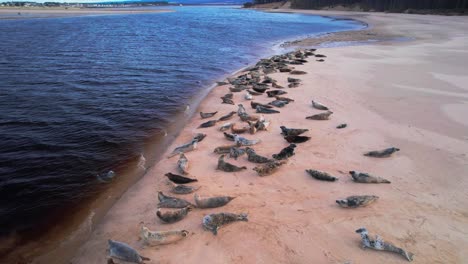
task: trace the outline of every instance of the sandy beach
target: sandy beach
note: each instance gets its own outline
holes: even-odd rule
[[[278,72],[267,75],[287,87],[287,77],[301,78],[302,84],[297,88],[285,88],[286,96],[296,100],[273,114],[264,116],[272,122],[268,131],[260,131],[253,135],[243,134],[246,138],[263,140],[253,147],[258,154],[269,157],[289,145],[280,134],[280,126],[310,129],[305,135],[312,137],[308,142],[297,144],[296,154],[272,176],[260,177],[251,169],[257,165],[246,160],[246,156],[226,161],[249,168],[241,172],[229,173],[216,170],[218,155],[212,152],[216,147],[230,144],[218,129],[222,122],[211,128],[197,128],[203,121],[197,113],[192,117],[163,156],[168,155],[175,147],[190,141],[197,132],[208,134],[196,150],[185,154],[190,162],[190,176],[198,179],[196,185],[202,187],[196,192],[203,196],[229,195],[237,197],[224,207],[212,209],[195,209],[183,220],[173,224],[162,224],[155,215],[159,190],[170,195],[165,172],[176,172],[177,157],[162,160],[148,170],[145,176],[127,191],[94,229],[88,241],[79,248],[71,261],[42,257],[34,263],[105,263],[108,238],[124,242],[139,250],[140,254],[151,259],[148,263],[241,263],[405,263],[405,259],[395,254],[361,249],[359,236],[354,230],[362,227],[415,254],[414,263],[464,263],[468,257],[468,179],[468,123],[465,117],[468,112],[468,78],[466,74],[468,17],[419,16],[402,14],[320,12],[304,11],[308,13],[358,19],[371,25],[368,32],[340,33],[339,41],[354,41],[353,34],[378,34],[383,41],[366,45],[321,49],[315,53],[327,55],[323,63],[313,58],[303,65],[291,65],[308,74],[297,76]],[[243,104],[251,115],[255,113],[242,93],[234,93],[235,105],[221,104],[220,97],[229,92],[230,84],[213,88],[195,112],[218,112],[217,117],[237,110],[237,104]],[[189,230],[190,236],[176,243],[158,247],[145,247],[138,238],[141,221],[152,230]],[[248,213],[250,221],[234,223],[222,228],[216,236],[202,228],[202,216],[217,212]],[[348,209],[338,207],[334,200],[363,194],[380,196],[378,201],[364,208]],[[355,184],[348,174],[350,170],[366,172],[391,180],[391,184]],[[334,113],[328,121],[305,120],[305,117],[321,112],[311,107],[311,100],[316,100],[328,106]],[[388,158],[377,159],[363,156],[366,151],[383,149],[393,146],[402,150]],[[337,182],[318,181],[305,173],[306,168],[325,171],[339,178]],[[307,47],[334,40],[331,35],[328,40],[303,40],[298,47]],[[265,95],[254,96],[255,101],[265,103],[273,100]],[[193,202],[193,194],[177,196]],[[405,37],[410,41],[390,41],[396,37]],[[340,123],[348,123],[348,128],[336,129]],[[236,115],[231,121],[242,124]],[[90,215],[90,227],[94,221]]]
[[[116,15],[133,14],[154,13],[173,12],[172,10],[158,9],[146,9],[138,8],[140,9],[130,8],[70,8],[54,8],[50,7],[46,8],[18,8],[2,7],[0,10],[0,20],[7,19],[20,19],[43,18],[49,18],[68,17],[79,16],[102,15]]]

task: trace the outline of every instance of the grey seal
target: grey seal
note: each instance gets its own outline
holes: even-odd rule
[[[221,131],[225,131],[231,128],[233,124],[234,123],[229,123],[231,122],[227,123],[226,123],[222,125],[219,129]]]
[[[350,175],[351,173],[352,178],[355,182],[362,183],[392,183],[388,180],[377,176],[375,176],[365,173],[354,171],[349,171]]]
[[[253,168],[254,172],[255,170],[259,176],[265,176],[270,175],[277,171],[281,166],[287,163],[287,160],[283,160],[279,161],[273,161],[266,163],[263,164]]]
[[[301,81],[301,80],[296,78],[288,77],[287,80],[288,83],[300,83]]]
[[[293,99],[286,97],[276,96],[274,97],[278,100],[290,102],[294,102],[294,99]]]
[[[177,162],[177,167],[180,173],[184,174],[185,175],[190,174],[188,173],[189,161],[186,156],[182,153],[181,155],[180,153],[179,160]]]
[[[235,141],[235,134],[231,134],[226,132],[222,133],[224,134],[224,137],[230,141]]]
[[[329,110],[329,108],[322,104],[317,101],[312,100],[312,104],[313,108],[315,108],[319,110]]]
[[[284,126],[281,126],[282,134],[285,136],[296,136],[304,133],[310,130],[308,129],[304,129],[288,128]]]
[[[347,124],[345,123],[343,123],[339,125],[335,128],[339,129],[342,129],[347,127]]]
[[[226,121],[232,118],[236,112],[235,111],[231,111],[231,112],[219,118],[218,121]]]
[[[223,146],[222,146],[215,148],[213,152],[217,154],[229,154],[231,149],[231,148],[236,147],[238,146],[236,145],[225,145]]]
[[[221,97],[223,105],[224,104],[228,104],[235,105],[234,101],[232,99],[224,97]]]
[[[284,138],[287,142],[292,143],[303,143],[311,139],[312,138],[307,136],[291,135],[287,135],[289,136],[284,136]]]
[[[256,153],[254,149],[247,147],[246,150],[247,156],[248,154],[248,159],[250,162],[257,163],[264,163],[271,162],[272,160],[268,158],[261,156],[257,154]]]
[[[231,127],[231,132],[235,134],[241,134],[246,132],[249,131],[250,127],[243,127],[239,128],[235,126],[237,125],[234,123]]]
[[[254,96],[257,96],[262,94],[263,93],[257,92],[249,89],[245,91],[249,92],[248,93]]]
[[[265,104],[262,104],[254,101],[250,101],[252,102],[250,103],[252,108],[255,109],[256,109],[257,106],[261,106],[265,108],[273,108],[273,106]]]
[[[272,157],[277,160],[283,160],[288,158],[294,155],[295,155],[294,150],[296,147],[296,145],[294,144],[290,144],[289,146],[281,150],[280,153],[276,154],[273,154]]]
[[[307,72],[298,70],[294,70],[290,72],[290,74],[295,75],[302,75],[307,74]]]
[[[148,227],[142,226],[140,232],[140,237],[143,241],[144,244],[150,246],[156,246],[168,244],[176,242],[185,238],[190,234],[187,230],[181,230],[159,231],[152,231],[147,228]]]
[[[371,239],[368,234],[368,230],[364,227],[360,228],[355,231],[356,233],[360,234],[361,238],[361,244],[363,248],[370,248],[376,250],[382,251],[386,251],[396,253],[402,256],[407,260],[411,262],[412,261],[413,261],[414,254],[410,252],[396,246],[391,243],[386,242],[378,235],[376,235],[374,240]]]
[[[364,156],[374,157],[381,158],[388,157],[392,155],[394,153],[401,150],[399,148],[391,147],[386,149],[378,151],[371,151],[364,154]]]
[[[246,154],[246,149],[237,147],[232,147],[229,152],[229,157],[231,158],[235,158],[233,159],[237,160],[237,158],[245,154]]]
[[[259,113],[272,114],[276,113],[280,113],[281,112],[273,109],[266,108],[259,105],[256,108],[256,112]]]
[[[168,179],[175,183],[180,184],[184,184],[192,182],[195,182],[199,180],[190,178],[175,174],[169,172],[164,175],[169,178]]]
[[[205,215],[202,222],[205,229],[212,232],[215,235],[217,235],[219,228],[220,228],[225,225],[238,221],[248,221],[248,215],[244,213],[239,214],[229,213],[219,213],[215,214]]]
[[[338,180],[338,178],[331,175],[325,172],[309,169],[305,171],[309,174],[309,175],[318,180],[326,181],[330,181],[332,182]]]
[[[220,156],[218,160],[217,169],[220,170],[227,172],[236,172],[247,169],[245,166],[239,167],[230,163],[224,161],[224,156],[225,156],[224,154]]]
[[[168,211],[164,213],[161,212],[160,208],[158,208],[156,214],[157,216],[162,222],[167,223],[174,223],[179,221],[183,219],[187,216],[188,212],[192,210],[192,208],[190,207],[186,207],[181,209],[172,211]]]
[[[191,186],[175,184],[171,184],[171,188],[170,191],[175,194],[188,194],[192,193],[197,190],[200,189],[200,186]]]
[[[193,140],[196,140],[197,142],[201,142],[207,135],[203,133],[198,133],[194,136]]]
[[[380,198],[378,196],[370,195],[356,195],[354,196],[350,196],[345,199],[342,199],[336,200],[336,203],[342,207],[352,208],[363,207],[368,205],[374,202]]]
[[[239,146],[251,146],[257,144],[261,142],[261,140],[249,140],[245,138],[238,135],[234,135],[234,139],[235,143]]]
[[[300,86],[300,83],[298,82],[293,82],[295,83],[290,83],[288,84],[288,88],[295,88]]]
[[[235,197],[227,196],[223,196],[211,197],[202,199],[198,194],[195,194],[194,197],[195,203],[198,209],[199,208],[214,208],[221,207],[227,204],[234,199],[235,199]]]
[[[269,102],[269,104],[279,108],[281,108],[287,105],[288,104],[290,103],[287,101],[277,100],[273,100],[275,101]]]
[[[206,128],[210,127],[215,126],[218,121],[219,120],[211,120],[206,122],[205,122],[201,124],[198,128]]]
[[[108,240],[109,250],[109,257],[112,258],[118,259],[120,260],[138,264],[145,263],[142,261],[147,261],[151,259],[141,256],[137,251],[127,244],[123,242],[115,241],[110,239]]]
[[[328,120],[329,118],[333,113],[332,111],[329,111],[321,113],[306,117],[306,119],[315,120]]]
[[[215,112],[206,112],[208,113],[199,112],[202,119],[208,118],[213,116],[217,114],[219,112],[217,111]]]
[[[197,148],[197,143],[200,142],[196,139],[192,139],[192,141],[188,143],[175,148],[172,152],[173,153],[169,154],[168,158],[170,158],[174,156],[179,154],[188,152],[193,150]]]
[[[273,91],[268,91],[266,92],[269,98],[270,97],[274,97],[280,95],[287,94],[287,92],[283,90],[271,90]]]
[[[184,199],[168,196],[164,195],[160,190],[158,193],[158,198],[159,202],[157,206],[160,208],[184,208],[189,206],[193,206],[194,205]]]

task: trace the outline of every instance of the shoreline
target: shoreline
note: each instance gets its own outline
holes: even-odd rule
[[[179,223],[168,225],[161,225],[154,216],[157,189],[167,190],[162,174],[173,169],[175,159],[165,159],[156,164],[146,176],[127,191],[108,213],[104,222],[99,225],[88,242],[81,247],[72,263],[97,263],[104,260],[107,238],[118,239],[137,247],[138,223],[146,222],[150,228],[158,230],[189,229],[192,233],[188,238],[176,244],[161,247],[156,251],[150,247],[139,250],[144,255],[169,263],[175,262],[196,263],[208,257],[215,263],[240,263],[254,259],[276,263],[286,260],[302,263],[308,259],[315,259],[327,263],[350,260],[366,263],[386,260],[390,263],[399,263],[398,256],[359,250],[359,239],[351,232],[361,224],[365,224],[386,238],[410,249],[417,254],[415,264],[441,258],[429,250],[430,246],[444,250],[443,260],[456,262],[467,256],[467,252],[460,249],[468,242],[461,237],[462,233],[445,228],[441,230],[429,229],[414,233],[414,227],[420,225],[420,221],[411,221],[422,211],[430,209],[430,215],[423,218],[423,224],[436,225],[439,215],[437,207],[432,208],[422,202],[430,195],[410,190],[426,187],[419,183],[421,175],[417,175],[415,151],[405,147],[406,153],[385,161],[365,160],[355,156],[369,148],[396,143],[407,147],[422,143],[415,139],[411,127],[405,130],[396,123],[391,123],[380,114],[368,109],[368,105],[351,105],[342,99],[343,92],[351,102],[360,102],[369,90],[358,90],[358,84],[363,86],[372,75],[366,72],[366,78],[344,74],[356,84],[344,85],[344,79],[338,82],[347,89],[340,91],[327,89],[334,84],[329,74],[335,70],[326,65],[330,60],[333,65],[338,61],[343,62],[342,55],[351,60],[359,60],[352,54],[358,52],[365,54],[362,64],[374,58],[367,50],[383,52],[389,47],[402,50],[421,45],[422,40],[433,43],[449,40],[429,38],[425,35],[400,45],[385,43],[374,45],[328,49],[324,52],[328,57],[323,67],[307,77],[303,86],[312,84],[318,91],[316,96],[339,111],[338,121],[312,124],[317,140],[312,144],[315,168],[338,174],[343,181],[331,187],[301,175],[301,163],[308,163],[308,158],[298,151],[288,172],[290,179],[280,173],[264,178],[259,178],[250,172],[228,175],[215,171],[216,157],[212,152],[213,147],[226,142],[214,127],[204,130],[196,129],[201,120],[195,115],[180,133],[172,147],[185,143],[196,132],[210,133],[198,150],[187,155],[191,161],[193,174],[198,178],[204,195],[232,194],[239,197],[225,207],[213,210],[198,210]],[[358,186],[364,190],[372,191],[384,199],[377,204],[365,209],[351,212],[331,206],[328,201],[346,193],[351,194],[355,188],[346,178],[343,167],[358,167],[393,179],[392,187]],[[234,224],[226,228],[216,237],[201,229],[201,216],[213,211],[249,212],[253,219],[245,224]],[[225,87],[217,87],[210,91],[201,103],[198,110],[207,112],[220,109],[222,113],[235,108],[219,104],[218,96],[227,92]],[[444,240],[432,240],[430,245],[419,242],[429,231],[438,237],[450,234],[456,237],[458,245]],[[343,136],[331,128],[336,122],[351,120],[358,126],[344,130]],[[271,141],[271,145],[259,145],[259,153],[271,153],[278,149],[278,144]],[[274,122],[270,131],[261,135],[268,143],[275,134],[280,122]],[[458,230],[463,226],[462,218],[451,214],[450,223]],[[300,110],[310,113],[309,98],[296,99],[302,103]],[[378,125],[383,127],[390,126],[393,138],[381,128],[375,133],[367,132]],[[304,126],[304,122],[289,115],[289,126]],[[338,64],[348,70],[366,68],[361,64]],[[466,143],[456,148],[453,141],[448,141],[451,151],[459,152]],[[418,131],[428,137],[442,138],[419,127]],[[406,207],[402,204],[402,209],[392,207],[396,200],[406,201]],[[350,138],[355,139],[350,149],[343,147]],[[416,142],[410,144],[401,139],[403,134]],[[313,236],[322,238],[317,243],[305,238]],[[450,210],[461,210],[459,205],[450,204]],[[244,102],[240,94],[235,94],[236,102]],[[322,147],[320,138],[332,142]],[[408,170],[411,178],[398,176]],[[384,222],[389,216],[395,219],[391,224]],[[385,171],[389,168],[398,171],[397,175]],[[435,191],[440,192],[445,190],[431,184]],[[238,164],[245,164],[253,168],[251,163],[229,161]],[[326,76],[322,81],[311,75]],[[359,120],[361,116],[369,117],[367,122]],[[274,222],[270,221],[267,215],[275,215]],[[444,202],[433,198],[430,203]],[[458,187],[457,200],[462,198]],[[259,234],[267,230],[273,230],[268,234]],[[192,201],[190,195],[183,197]],[[311,69],[305,66],[296,69]],[[280,73],[271,75],[279,78]],[[466,179],[460,185],[465,187]],[[359,116],[353,118],[355,111]],[[338,162],[349,164],[344,166]]]

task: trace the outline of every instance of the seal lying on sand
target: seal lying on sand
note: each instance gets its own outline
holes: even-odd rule
[[[225,138],[231,141],[235,141],[235,136],[237,135],[233,134],[232,134],[225,132],[223,133]]]
[[[170,191],[175,194],[188,194],[192,193],[197,190],[200,189],[200,186],[191,186],[183,185],[171,184],[171,188]]]
[[[272,160],[268,158],[261,156],[257,154],[256,153],[254,149],[247,147],[246,150],[247,156],[248,154],[248,159],[250,162],[257,163],[264,163],[271,162]]]
[[[203,219],[203,224],[204,228],[211,232],[215,235],[217,235],[218,229],[224,225],[238,221],[248,221],[248,215],[244,213],[239,214],[227,213],[216,213],[218,214],[214,214],[206,215]]]
[[[237,147],[237,145],[225,145],[223,146],[222,146],[215,148],[213,152],[217,154],[228,154],[230,153],[230,149],[234,147]]]
[[[249,93],[245,93],[244,95],[244,99],[249,100],[253,100],[253,96]]]
[[[226,123],[222,125],[219,129],[221,131],[225,131],[231,128],[233,124],[234,123],[229,123],[231,122],[227,123]]]
[[[185,144],[175,148],[172,152],[173,153],[169,154],[168,158],[170,158],[174,156],[179,154],[188,152],[193,150],[197,148],[197,143],[200,142],[196,139],[194,139],[189,143]]]
[[[377,176],[375,176],[365,173],[363,173],[355,171],[349,171],[350,175],[351,173],[352,178],[355,182],[362,183],[392,183],[388,180]]]
[[[296,136],[304,133],[310,130],[308,129],[302,129],[286,128],[285,126],[281,126],[282,134],[285,136]]]
[[[219,120],[211,120],[209,121],[208,121],[204,123],[203,123],[197,128],[205,128],[215,126],[218,121]]]
[[[287,94],[287,92],[282,90],[271,90],[273,91],[268,91],[266,92],[269,98],[270,97],[274,97],[280,95]]]
[[[179,159],[177,163],[177,167],[180,173],[185,174],[183,175],[189,174],[188,172],[189,162],[186,156],[182,153],[181,155],[180,153]]]
[[[237,125],[234,123],[231,127],[231,132],[235,134],[241,134],[246,132],[249,131],[250,127],[243,127],[239,128],[235,126]]]
[[[254,96],[257,96],[263,94],[259,92],[257,92],[249,89],[245,90],[250,94]]]
[[[194,198],[197,208],[215,208],[223,206],[227,204],[236,197],[224,196],[212,197],[201,199],[199,195],[195,193]]]
[[[269,102],[269,104],[279,108],[281,108],[287,105],[288,104],[290,103],[287,101],[277,100],[273,100],[275,101]]]
[[[214,116],[216,114],[217,114],[218,111],[214,112],[210,112],[206,113],[200,112],[200,115],[202,119],[208,118]]]
[[[234,139],[235,143],[239,146],[251,146],[257,144],[261,142],[261,140],[249,140],[238,135],[234,135]]]
[[[329,110],[329,108],[322,104],[316,101],[312,100],[312,106],[317,109],[320,110]]]
[[[254,101],[251,101],[251,107],[254,109],[256,109],[257,106],[261,106],[265,108],[271,108],[269,109],[273,108],[273,106],[259,103]]]
[[[315,120],[328,120],[329,118],[333,113],[332,111],[328,111],[323,113],[313,115],[311,116],[306,117],[306,119]]]
[[[231,158],[235,158],[233,159],[237,160],[237,158],[245,154],[246,154],[246,150],[242,148],[236,147],[232,147],[229,152],[229,157]]]
[[[318,180],[326,181],[330,181],[332,182],[337,180],[339,179],[325,172],[309,169],[305,171],[309,174],[309,175]]]
[[[276,96],[274,97],[278,100],[290,102],[294,102],[294,100],[286,97]]]
[[[263,107],[259,105],[256,108],[256,112],[259,113],[271,114],[275,113],[279,113],[281,112],[273,109]]]
[[[141,264],[143,261],[147,261],[151,259],[142,256],[134,249],[127,244],[122,242],[116,241],[110,239],[108,240],[109,248],[109,257],[133,263]]]
[[[364,154],[364,156],[375,157],[381,158],[386,157],[388,157],[394,153],[401,150],[399,148],[391,147],[386,149],[378,151],[371,151]]]
[[[199,181],[196,179],[188,178],[180,175],[174,174],[169,172],[164,175],[167,176],[169,180],[170,180],[175,183],[180,184],[184,184],[192,182],[194,182]]]
[[[288,83],[299,83],[302,81],[300,79],[288,77],[287,79]]]
[[[201,142],[207,135],[202,133],[198,133],[194,136],[193,140],[197,140],[197,142]]]
[[[378,196],[370,195],[362,195],[360,196],[350,196],[345,199],[336,200],[336,203],[342,207],[354,208],[367,206],[368,205],[374,202],[379,198]]]
[[[218,121],[226,121],[232,118],[236,112],[235,111],[231,111],[231,112],[219,118]]]
[[[234,101],[232,99],[224,97],[221,97],[223,105],[224,104],[228,104],[235,105]]]
[[[188,236],[189,232],[185,230],[160,231],[158,232],[149,230],[147,227],[143,226],[142,225],[140,233],[140,237],[143,241],[145,245],[154,246],[163,245],[173,243],[178,241]]]
[[[266,163],[263,164],[252,169],[255,171],[256,171],[259,176],[265,176],[270,175],[277,171],[280,167],[281,166],[287,163],[287,160],[284,160],[280,161],[273,161]]]
[[[163,213],[161,212],[160,208],[158,208],[156,214],[157,216],[162,222],[167,223],[174,223],[179,221],[183,219],[187,216],[188,212],[192,210],[192,208],[190,207],[186,207],[178,210],[170,211]]]
[[[191,203],[185,200],[180,198],[172,197],[164,195],[160,190],[158,193],[158,196],[159,202],[157,206],[160,208],[184,208],[189,206],[193,206]]]
[[[295,155],[294,150],[296,147],[296,145],[294,144],[290,144],[289,146],[281,150],[280,153],[276,154],[273,154],[272,157],[277,160],[283,160],[288,158],[294,155]]]
[[[243,167],[239,167],[232,164],[224,161],[224,156],[225,156],[224,154],[220,156],[218,160],[217,169],[220,170],[227,172],[237,172],[243,170],[248,168],[244,166]]]
[[[339,129],[342,129],[347,127],[347,124],[345,123],[343,123],[339,125],[335,128]]]
[[[292,143],[302,143],[307,141],[311,139],[311,137],[306,136],[290,135],[288,136],[284,136],[284,138],[287,142]]]
[[[386,251],[396,253],[402,256],[407,260],[411,262],[413,259],[414,254],[403,249],[395,246],[393,244],[386,242],[378,235],[375,236],[375,240],[371,239],[368,234],[368,230],[364,227],[354,231],[359,234],[360,234],[361,238],[361,243],[363,248],[370,248],[375,250]]]

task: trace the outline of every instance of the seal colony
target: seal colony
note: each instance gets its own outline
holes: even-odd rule
[[[189,186],[198,179],[186,177],[189,173],[189,155],[197,155],[190,152],[196,152],[201,141],[208,135],[208,140],[215,135],[227,142],[225,145],[218,145],[206,159],[214,162],[213,171],[224,173],[226,178],[242,174],[246,176],[259,175],[255,179],[259,181],[267,181],[273,177],[301,177],[289,173],[288,166],[294,166],[296,150],[302,155],[313,155],[310,144],[316,140],[304,133],[313,133],[313,122],[307,122],[308,127],[291,128],[272,119],[264,118],[275,114],[282,115],[278,107],[290,112],[299,98],[279,96],[289,93],[285,89],[303,89],[303,85],[301,79],[290,77],[309,74],[304,71],[296,70],[293,65],[301,65],[308,62],[307,57],[316,57],[325,58],[325,55],[315,55],[316,49],[306,49],[293,51],[282,55],[275,55],[270,58],[260,60],[257,64],[222,82],[218,82],[218,89],[226,89],[226,93],[219,104],[224,104],[223,109],[217,109],[215,105],[210,105],[211,112],[199,111],[200,119],[212,118],[220,112],[223,116],[199,124],[198,128],[204,128],[207,134],[198,133],[188,142],[177,147],[168,155],[168,159],[179,155],[175,168],[180,175],[167,172],[168,189],[162,190],[163,186],[158,186],[155,217],[166,226],[179,222],[184,225],[193,214],[189,211],[200,210],[208,211],[220,207],[230,208],[240,200],[239,204],[247,204],[245,194],[227,194],[202,198],[197,192],[201,186]],[[236,222],[248,222],[248,207],[238,210],[228,210],[221,212],[209,212],[199,222],[204,229],[217,236],[220,228]],[[190,232],[186,230],[152,231],[143,225],[140,230],[140,238],[146,246],[162,245],[176,242],[188,237]],[[126,243],[109,240],[109,259],[123,260],[134,263],[143,263],[147,258],[143,257]],[[361,234],[363,246],[373,249],[398,253],[411,261],[414,255],[379,239],[372,240],[368,237],[366,229],[362,228],[355,231]],[[323,104],[311,97],[308,104],[312,114],[301,113],[306,119],[330,122],[332,104]],[[378,200],[379,196],[357,194],[335,201],[341,207],[351,208],[364,207],[358,210],[367,210],[366,206]],[[256,149],[265,154],[269,142],[261,140],[257,133],[273,133],[277,134],[277,140],[285,146],[264,156],[257,154]],[[350,171],[352,181],[360,183],[391,183],[387,179],[355,171]],[[337,184],[338,178],[327,172],[307,168],[306,173],[316,180]],[[393,148],[363,153],[367,157],[387,158],[401,149]],[[288,88],[279,85],[275,79],[267,75],[281,72],[288,84]],[[194,193],[193,202],[182,198],[164,195],[163,190],[179,196]],[[191,162],[190,169],[196,175],[197,163]],[[262,97],[271,100],[268,103],[259,103]],[[250,103],[252,109],[247,110],[243,103]],[[250,132],[248,138],[238,134]],[[220,126],[215,127],[220,121],[228,121]],[[267,129],[273,121],[275,129]],[[235,160],[239,165],[231,163],[227,159]],[[348,210],[348,214],[353,218],[353,210]],[[346,124],[340,124],[337,128],[345,128]],[[241,232],[244,227],[238,227],[236,232]],[[341,183],[348,185],[351,181]],[[262,176],[275,175],[270,177]],[[271,101],[272,96],[275,100]]]

